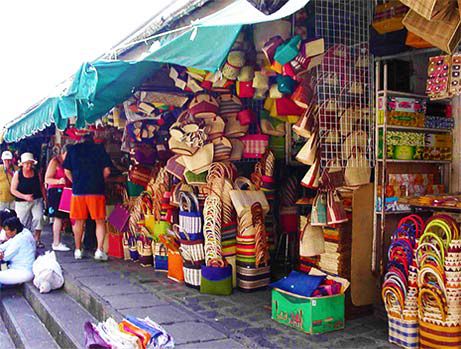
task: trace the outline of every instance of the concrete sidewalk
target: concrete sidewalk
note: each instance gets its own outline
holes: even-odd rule
[[[252,293],[243,293],[237,290],[229,297],[224,297],[200,294],[197,290],[192,289],[168,279],[166,273],[156,272],[151,268],[143,268],[137,263],[112,259],[108,262],[95,262],[90,254],[80,261],[74,261],[72,252],[56,254],[65,272],[66,282],[66,291],[88,307],[96,318],[111,316],[119,319],[124,315],[147,316],[164,326],[174,337],[176,343],[179,348],[356,348],[396,348],[387,342],[387,327],[385,322],[369,316],[347,322],[344,330],[313,336],[307,335],[279,324],[270,318],[271,295],[269,290]],[[50,233],[44,233],[44,240],[50,247]],[[71,245],[70,236],[66,236],[64,240]]]

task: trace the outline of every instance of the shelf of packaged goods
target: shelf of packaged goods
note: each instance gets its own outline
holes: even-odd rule
[[[386,215],[394,215],[405,214],[409,214],[413,211],[409,210],[403,210],[401,211],[387,211],[383,213]],[[382,213],[383,212],[379,211],[375,213],[378,215],[382,215]]]
[[[393,163],[418,163],[437,164],[447,164],[452,162],[452,160],[404,160],[390,159],[386,159],[386,162]],[[376,160],[379,162],[383,162],[383,160],[381,159]]]
[[[387,125],[387,129],[390,130],[412,131],[429,132],[450,133],[452,132],[452,129],[432,128],[423,128],[417,127],[403,126],[391,125]],[[384,125],[377,125],[378,129],[384,128]]]
[[[416,94],[408,92],[404,92],[389,90],[379,90],[378,93],[379,96],[381,96],[385,94],[385,93],[389,96],[405,97],[416,98],[427,98],[427,96],[426,95]]]

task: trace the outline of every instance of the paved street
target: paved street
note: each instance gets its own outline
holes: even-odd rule
[[[166,273],[156,272],[151,268],[144,268],[130,261],[112,260],[106,263],[97,263],[91,258],[75,261],[71,253],[58,253],[59,259],[68,278],[92,291],[107,303],[110,309],[123,315],[149,316],[172,333],[179,348],[232,348],[255,347],[280,348],[394,348],[387,341],[387,331],[385,322],[369,316],[347,322],[345,330],[320,335],[310,336],[281,325],[270,319],[270,310],[271,298],[269,290],[252,293],[243,293],[236,290],[228,297],[205,295],[168,279]]]

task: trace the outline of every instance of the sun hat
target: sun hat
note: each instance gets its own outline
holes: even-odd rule
[[[1,160],[12,160],[13,158],[13,156],[11,152],[9,151],[4,151],[1,156]]]
[[[28,152],[21,154],[20,160],[20,164],[18,165],[22,166],[23,163],[31,161],[35,166],[37,163],[38,162],[34,159],[34,155],[32,153]]]

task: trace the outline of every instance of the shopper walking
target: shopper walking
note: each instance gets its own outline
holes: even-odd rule
[[[3,224],[3,227],[6,233],[8,240],[0,245],[0,260],[8,262],[8,269],[4,271],[0,271],[0,289],[2,284],[9,285],[13,285],[31,281],[33,278],[32,266],[35,259],[36,245],[31,232],[25,228],[17,217],[7,219]]]
[[[6,209],[6,208],[10,209],[14,209],[14,197],[11,193],[10,190],[12,179],[14,174],[13,157],[12,153],[9,151],[4,151],[1,156],[1,159],[3,163],[0,167],[0,210]]]
[[[14,175],[11,184],[11,193],[15,196],[16,200],[15,207],[17,215],[22,224],[35,234],[35,238],[37,243],[37,247],[43,248],[44,246],[40,239],[41,238],[43,211],[43,198],[42,187],[38,172],[39,171],[33,167],[38,164],[32,153],[26,152],[21,155],[20,160],[20,168]]]
[[[105,180],[110,174],[110,170],[112,163],[103,145],[94,143],[92,134],[89,134],[84,137],[84,141],[69,148],[68,153],[63,164],[66,174],[72,182],[72,195],[70,218],[75,220],[74,229],[75,248],[74,255],[75,259],[82,259],[82,253],[81,246],[85,220],[90,216],[96,223],[97,249],[94,256],[95,260],[108,260],[107,254],[103,252],[103,247],[106,230],[105,223],[106,214],[105,201]]]
[[[68,218],[68,214],[59,210],[59,206],[64,188],[72,186],[64,171],[63,164],[67,154],[67,147],[64,145],[61,149],[60,154],[53,158],[48,165],[45,176],[45,183],[47,186],[47,215],[51,218],[53,218],[53,238],[52,249],[55,251],[68,251],[71,249],[61,242],[61,232],[63,225],[63,220]]]

